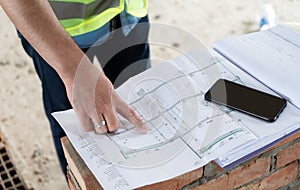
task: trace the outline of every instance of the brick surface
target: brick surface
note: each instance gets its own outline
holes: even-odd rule
[[[69,175],[67,175],[67,177],[69,185],[69,189],[72,190],[77,190],[75,186],[73,179],[72,181]]]
[[[298,143],[297,143],[280,151],[277,155],[277,160],[276,164],[277,168],[281,167],[289,163],[294,161],[295,160],[300,159],[300,142]]]
[[[215,161],[211,161],[211,162],[204,166],[204,173],[203,175],[207,177],[211,177],[221,173],[224,172],[224,169],[219,166]]]
[[[138,190],[160,190],[164,189],[169,190],[167,189],[174,190],[180,189],[184,186],[191,183],[191,182],[196,180],[203,176],[203,169],[202,167],[198,169],[197,169],[169,180],[154,184],[138,188]]]
[[[300,138],[300,131],[297,132],[284,139],[272,147],[270,148],[273,149],[279,147],[285,144],[295,140],[296,139]]]
[[[279,170],[267,177],[263,179],[262,180],[260,184],[260,189],[269,190],[277,189],[286,185],[292,182],[297,178],[298,174],[298,162],[294,162],[292,163],[286,167]]]
[[[255,182],[250,184],[246,186],[241,187],[239,190],[254,190],[252,189],[259,190],[272,190],[277,189],[281,187],[285,186],[297,179],[298,173],[298,166],[297,162],[294,162],[286,167],[281,169],[277,171],[265,178],[259,181],[255,181]],[[298,188],[292,188],[296,190]]]
[[[94,176],[76,151],[67,137],[63,137],[61,140],[64,152],[66,158],[71,171],[76,179],[82,190],[101,190],[102,188],[95,177]]]
[[[212,180],[211,180],[206,183],[193,188],[193,190],[216,190],[220,189],[224,190],[231,189],[228,186],[228,175],[226,174],[224,174],[220,176]]]
[[[95,177],[93,175],[87,167],[70,142],[67,137],[65,137],[61,139],[68,164],[75,177],[82,189],[91,190],[95,189],[98,190],[102,189]],[[153,190],[170,189],[175,190],[180,189],[184,186],[202,177],[203,173],[203,169],[202,167],[197,169],[179,176],[175,178],[169,180],[139,188],[137,189],[142,190]]]
[[[197,190],[231,189],[238,188],[242,190],[263,189],[277,189],[287,185],[292,182],[297,178],[299,171],[297,159],[300,159],[300,142],[281,150],[277,149],[276,151],[277,155],[276,168],[275,172],[261,180],[261,176],[270,173],[271,156],[256,159],[223,174],[224,170],[212,162],[208,165],[193,171],[172,179],[158,183],[139,188],[139,190],[150,190],[171,189],[173,190],[180,189],[184,186],[200,178],[206,174],[205,179],[207,177],[211,179],[207,182],[192,189]],[[300,138],[300,132],[297,132],[271,148],[273,149]],[[218,177],[212,179],[210,178],[217,175]],[[248,186],[243,185],[248,183]],[[276,152],[272,152],[273,155]]]
[[[300,131],[297,132],[285,138],[271,147],[265,150],[264,153],[279,147],[295,140],[300,138]]]
[[[257,181],[257,182],[249,184],[250,185],[244,186],[238,189],[239,190],[259,190],[260,188],[260,181]]]
[[[249,182],[259,177],[260,177],[269,172],[270,168],[270,164],[271,160],[270,157],[267,157],[263,158],[259,158],[246,165],[235,169],[229,173],[229,187],[231,188],[235,188],[243,185],[244,184]]]

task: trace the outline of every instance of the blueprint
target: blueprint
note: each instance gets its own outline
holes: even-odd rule
[[[242,150],[246,147],[251,147],[248,151],[259,147],[258,142],[267,143],[272,142],[275,134],[282,135],[300,128],[298,123],[300,116],[299,111],[289,104],[276,123],[268,123],[208,102],[204,100],[204,94],[217,79],[224,78],[233,81],[274,94],[270,89],[264,86],[226,60],[214,53],[209,62],[203,65],[199,65],[184,56],[157,65],[145,72],[130,79],[117,90],[120,96],[133,107],[149,127],[148,133],[142,135],[119,115],[120,127],[116,132],[103,135],[82,131],[77,117],[73,110],[58,112],[53,114],[65,131],[71,142],[104,189],[132,189],[170,179],[198,168],[216,159],[220,165],[227,165],[248,154]],[[259,141],[266,138],[268,141]]]

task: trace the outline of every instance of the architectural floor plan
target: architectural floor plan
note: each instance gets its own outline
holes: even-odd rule
[[[149,129],[148,133],[141,134],[120,116],[120,127],[116,132],[103,135],[99,135],[92,132],[85,132],[81,130],[80,123],[76,115],[72,110],[56,113],[54,115],[66,132],[73,145],[104,189],[131,189],[169,179],[198,168],[217,158],[229,159],[226,153],[240,148],[247,144],[252,144],[262,137],[270,135],[273,131],[263,134],[250,126],[267,126],[272,125],[240,114],[226,108],[205,101],[203,95],[218,78],[224,78],[272,93],[270,90],[220,57],[212,56],[208,64],[200,66],[194,63],[185,57],[180,57],[169,62],[162,63],[139,75],[130,79],[117,90],[121,97],[134,108],[147,124]],[[294,118],[290,120],[278,120],[277,125],[291,126],[296,123]],[[299,119],[299,113],[289,105],[285,111],[289,113],[294,112],[294,116]]]

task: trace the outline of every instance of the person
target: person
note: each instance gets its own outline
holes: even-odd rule
[[[93,130],[101,134],[114,131],[120,126],[116,115],[119,114],[128,120],[142,133],[147,132],[147,127],[144,122],[138,115],[133,108],[120,98],[114,89],[113,83],[117,86],[132,76],[150,67],[149,58],[149,46],[147,42],[149,28],[147,25],[139,26],[140,23],[148,23],[146,0],[117,1],[99,0],[92,1],[80,0],[63,0],[57,1],[33,0],[29,1],[11,0],[0,0],[0,5],[12,21],[16,27],[23,46],[26,52],[32,59],[36,70],[42,84],[44,108],[49,121],[55,146],[62,170],[66,175],[66,162],[60,141],[65,134],[63,130],[52,116],[52,112],[74,108],[80,120],[82,128],[89,131]],[[98,58],[103,68],[104,74],[92,64],[93,57]],[[125,77],[122,73],[126,68],[130,68]]]

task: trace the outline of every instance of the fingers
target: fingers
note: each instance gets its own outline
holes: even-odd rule
[[[116,115],[112,102],[112,94],[114,93],[114,89],[111,83],[107,78],[103,77],[99,77],[97,85],[95,89],[95,107],[97,115],[100,118],[104,118],[100,121],[105,120],[106,124],[107,132],[112,132],[116,130],[119,126],[119,122],[116,116]]]
[[[95,128],[96,132],[101,134],[114,131],[118,128],[119,124],[114,108],[112,104],[112,95],[114,91],[113,86],[107,77],[95,67],[87,61],[80,64],[80,68],[76,74],[73,84],[67,86],[69,94],[71,94],[69,97],[76,112],[76,107],[84,111],[84,114],[82,111],[80,118],[83,128],[87,128],[84,130],[90,130],[91,128]]]
[[[131,123],[142,133],[147,133],[147,127],[143,121],[130,106],[123,101],[116,93],[112,85],[108,79],[104,76],[97,75],[98,79],[97,79],[95,84],[86,81],[81,85],[76,85],[73,90],[73,105],[76,112],[76,108],[83,110],[79,115],[83,129],[87,131],[94,129],[97,133],[102,134],[109,132],[114,132],[119,126],[119,121],[116,115],[117,111],[119,113],[126,119]],[[79,84],[83,83],[79,80]],[[85,80],[84,76],[82,80]]]
[[[138,129],[140,133],[147,133],[148,131],[148,127],[144,122],[137,114],[133,108],[129,106],[129,110],[128,117],[125,119],[127,119]]]
[[[148,129],[147,125],[144,122],[138,115],[134,110],[134,109],[127,104],[116,94],[114,99],[116,110],[115,112],[114,108],[112,104],[109,104],[112,106],[103,105],[101,111],[99,110],[101,109],[97,109],[88,117],[89,116],[83,114],[79,117],[82,122],[82,126],[84,130],[89,131],[94,129],[98,134],[104,134],[110,132],[114,132],[119,126],[119,121],[117,117],[116,116],[116,111],[126,119],[137,128],[140,133],[147,133]]]
[[[121,115],[137,128],[140,133],[147,133],[148,129],[148,127],[144,122],[138,115],[131,106],[130,106],[126,103],[115,93],[114,96],[114,98],[116,106],[117,112]]]
[[[78,116],[81,123],[82,129],[85,131],[90,131],[94,130],[94,129],[93,125],[90,124],[92,123],[90,117],[87,116],[89,115],[85,114],[87,113],[83,111],[78,109],[75,109],[76,112]]]
[[[102,114],[98,115],[97,115],[92,118],[93,123],[92,125],[94,128],[96,132],[96,133],[103,134],[107,133],[108,131],[107,123],[105,119]]]
[[[103,114],[106,121],[107,122],[108,132],[114,132],[119,126],[119,121],[117,117],[116,118],[116,114],[113,107],[111,106],[113,105],[110,106],[106,109],[105,110]]]
[[[100,104],[97,108],[98,108],[95,114],[91,114],[95,116],[92,116],[94,122],[94,126],[97,133],[102,134],[109,132],[114,132],[119,126],[119,122],[116,116],[116,114],[112,105],[110,104],[108,105],[102,105],[100,108]],[[101,108],[103,109],[98,109]]]

